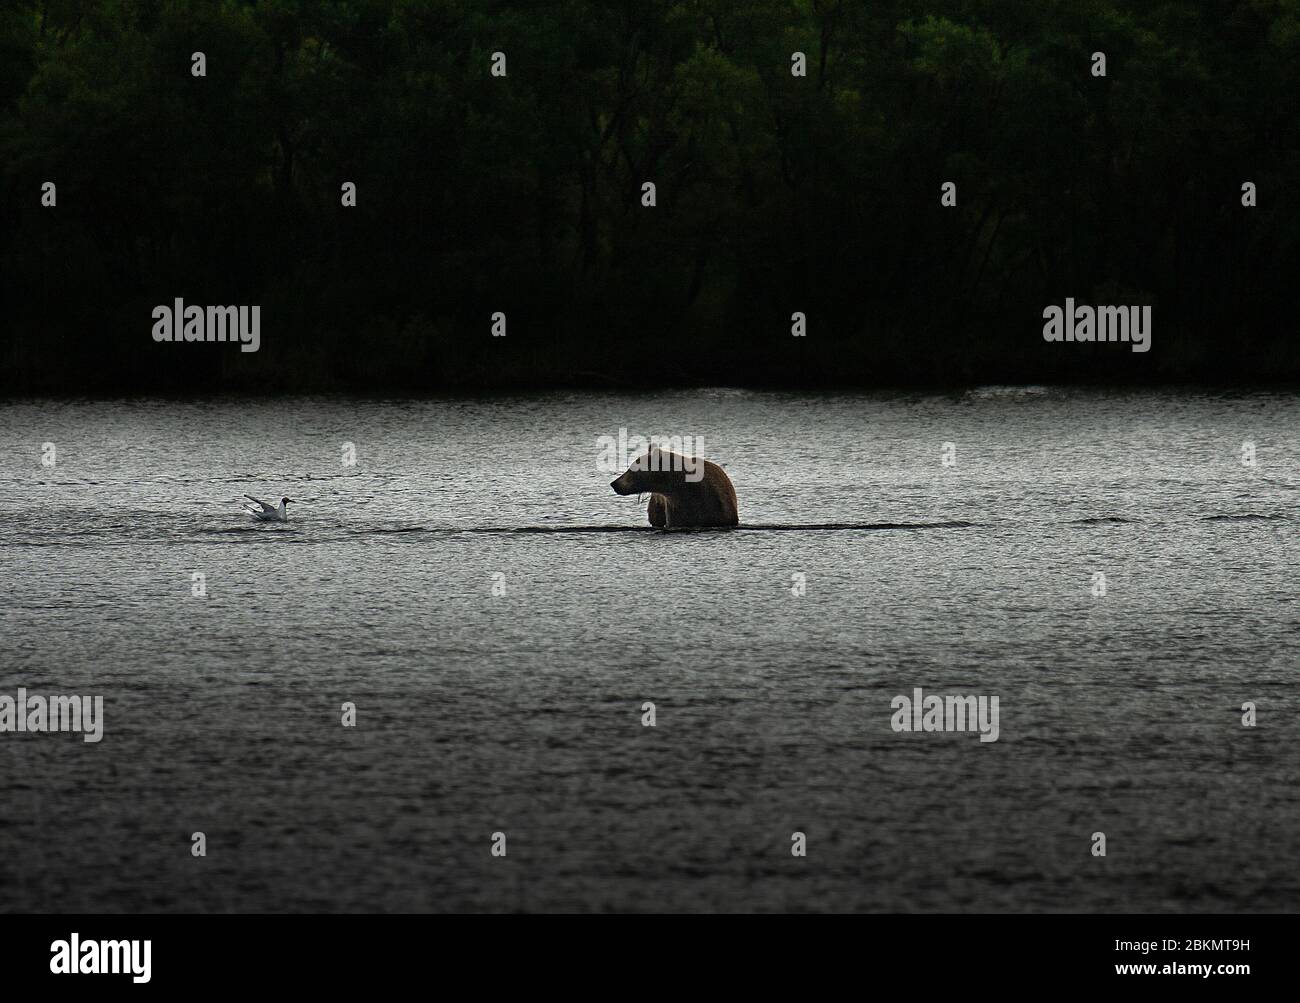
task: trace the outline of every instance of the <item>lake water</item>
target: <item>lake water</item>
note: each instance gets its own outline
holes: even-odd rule
[[[0,405],[1,693],[103,694],[105,736],[97,745],[70,734],[0,734],[0,909],[12,911],[879,910],[895,911],[1294,910],[1300,907],[1299,695],[1300,401],[1295,393],[1212,394],[992,388],[950,395],[796,395],[708,389],[641,396],[566,394],[467,400],[14,401]],[[663,533],[645,526],[644,499],[615,497],[597,463],[597,436],[629,433],[697,436],[735,481],[741,530]],[[927,693],[998,695],[1001,735],[894,732],[891,699],[920,687]],[[288,525],[255,525],[239,510],[241,494],[293,498]],[[341,726],[342,703],[356,703],[356,728]],[[806,833],[807,857],[791,856],[793,832]],[[491,855],[493,832],[506,833],[507,856]],[[191,855],[192,833],[206,834],[206,857]],[[1242,726],[1244,702],[1257,704],[1257,726]],[[643,702],[655,703],[656,726],[642,726]],[[1106,856],[1093,856],[1094,832],[1106,833]]]

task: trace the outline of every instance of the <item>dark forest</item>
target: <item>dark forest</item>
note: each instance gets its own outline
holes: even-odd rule
[[[1300,295],[1296,186],[1300,185],[1300,3],[1295,0],[883,0],[876,2],[707,0],[519,3],[458,0],[224,0],[7,0],[0,18],[0,391],[7,393],[449,391],[535,387],[959,385],[974,382],[1255,382],[1300,379],[1295,321]],[[1065,301],[1151,305],[1154,330],[1149,354],[1114,344],[1046,344],[1042,311]],[[180,297],[189,303],[261,305],[261,348],[155,343],[150,310]],[[794,312],[807,315],[806,337],[790,336]],[[943,183],[956,183],[957,206],[940,205]],[[508,317],[507,337],[491,336],[495,312]],[[41,205],[43,183],[57,184],[57,205]],[[1257,186],[1258,205],[1243,206],[1244,183]],[[205,54],[205,76],[192,75],[192,53]],[[341,204],[346,182],[356,185],[356,207]],[[807,75],[793,74],[793,53],[804,53]],[[643,205],[643,183],[654,183],[656,205]],[[1095,75],[1093,53],[1105,53],[1106,76]]]

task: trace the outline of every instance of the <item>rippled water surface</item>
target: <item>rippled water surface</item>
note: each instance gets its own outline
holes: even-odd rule
[[[0,404],[0,692],[103,694],[105,738],[0,733],[0,910],[273,910],[1297,910],[1300,906],[1299,699],[1300,403],[1294,393],[1216,395],[992,389],[948,396],[812,396],[717,390],[642,396],[552,395],[484,400],[22,401]],[[645,527],[644,501],[614,496],[598,463],[597,435],[691,435],[732,475],[741,505],[740,531],[663,533]],[[1000,736],[894,733],[890,700],[915,690],[1000,696]],[[288,525],[255,525],[239,511],[241,494],[293,498]],[[807,833],[807,857],[790,855],[793,832]],[[341,727],[341,704],[356,703],[357,727]],[[191,856],[191,834],[206,833],[207,857]],[[492,833],[506,833],[507,857],[491,856]],[[1258,726],[1242,727],[1244,702],[1257,704]],[[1095,831],[1107,834],[1106,857],[1091,855]],[[642,727],[643,702],[655,703],[656,727]],[[204,575],[207,598],[191,596],[194,573]]]

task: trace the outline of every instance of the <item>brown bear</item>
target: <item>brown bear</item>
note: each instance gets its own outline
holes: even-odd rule
[[[666,450],[653,448],[632,463],[627,471],[610,483],[618,495],[631,495],[651,492],[648,514],[650,524],[662,528],[714,527],[733,527],[738,525],[738,507],[734,487],[724,470],[716,464],[698,457],[688,457]]]
[[[664,495],[657,493],[652,493],[649,500],[647,511],[649,521],[652,526],[663,528],[666,524],[666,499]]]

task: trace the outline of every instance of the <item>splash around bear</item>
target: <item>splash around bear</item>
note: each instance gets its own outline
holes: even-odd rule
[[[666,450],[652,448],[632,463],[627,471],[610,483],[615,493],[625,496],[651,492],[648,514],[650,524],[664,529],[733,527],[738,525],[738,507],[734,487],[724,470],[716,464],[698,457],[689,457]]]

